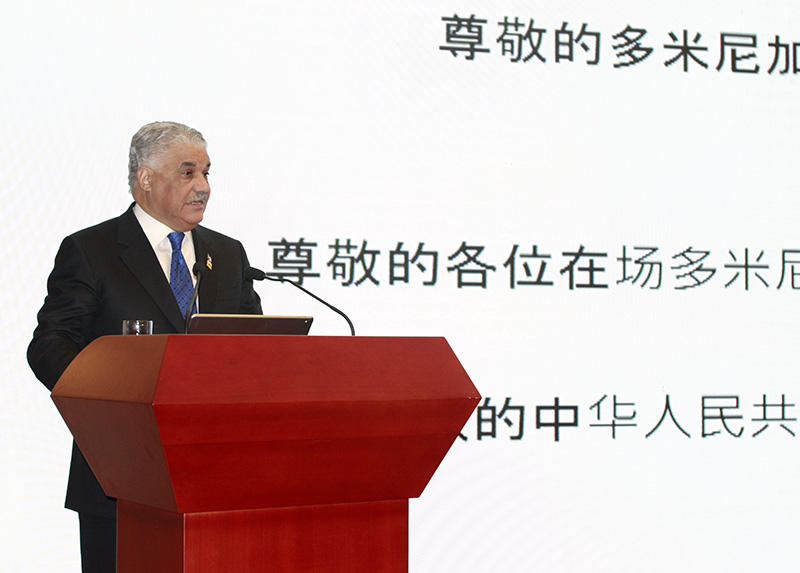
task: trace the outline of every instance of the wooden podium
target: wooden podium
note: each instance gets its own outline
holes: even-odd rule
[[[419,496],[481,398],[444,338],[316,337],[210,335],[105,336],[91,343],[69,366],[51,395],[106,494],[118,499],[118,572],[316,571],[408,571],[408,499]]]

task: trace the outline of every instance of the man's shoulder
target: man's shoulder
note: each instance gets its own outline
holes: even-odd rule
[[[226,245],[230,246],[239,245],[240,241],[222,233],[213,230],[199,224],[195,229],[195,233],[202,240],[214,245]]]
[[[195,254],[198,260],[207,258],[215,261],[224,266],[230,266],[234,268],[242,266],[249,266],[243,244],[238,240],[221,233],[202,226],[197,226],[194,231],[194,238]]]
[[[103,237],[116,237],[120,227],[120,223],[133,216],[129,209],[123,214],[72,233],[66,238],[80,242],[97,240]]]

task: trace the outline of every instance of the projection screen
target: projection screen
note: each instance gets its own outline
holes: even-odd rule
[[[210,144],[212,195],[204,225],[242,240],[253,266],[296,281],[349,314],[359,336],[445,336],[484,398],[421,497],[410,502],[410,570],[415,572],[512,571],[787,571],[800,569],[797,336],[794,312],[800,311],[800,190],[796,173],[800,122],[800,10],[796,2],[553,2],[382,1],[68,3],[36,0],[7,6],[0,21],[3,227],[10,231],[1,272],[6,305],[1,328],[3,369],[0,562],[5,571],[79,571],[77,517],[62,507],[72,437],[24,359],[56,251],[64,235],[123,213],[132,200],[127,188],[127,154],[131,136],[143,123],[176,120],[199,129]],[[266,314],[315,316],[311,335],[347,336],[343,319],[287,284],[258,283]]]

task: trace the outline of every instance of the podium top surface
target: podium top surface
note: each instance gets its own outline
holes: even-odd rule
[[[53,391],[52,395],[159,404],[191,403],[197,404],[318,401],[319,380],[326,380],[323,397],[325,401],[416,399],[434,399],[478,394],[444,337],[314,337],[238,335],[177,335],[107,336],[95,340],[72,363]]]

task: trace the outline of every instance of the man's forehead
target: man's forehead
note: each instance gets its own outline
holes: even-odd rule
[[[203,167],[206,168],[210,166],[210,160],[206,150],[202,147],[184,144],[178,144],[168,149],[165,160],[174,165],[181,166]]]

